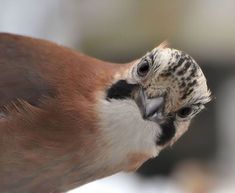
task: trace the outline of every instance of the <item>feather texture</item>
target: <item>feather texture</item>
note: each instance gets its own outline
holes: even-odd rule
[[[0,129],[1,133],[0,138],[0,188],[1,192],[51,192],[57,189],[61,191],[73,187],[78,184],[80,185],[93,179],[113,173],[115,169],[101,170],[94,176],[95,168],[100,168],[97,163],[101,160],[97,155],[103,155],[99,152],[103,142],[101,134],[98,127],[98,117],[95,113],[96,93],[104,90],[110,84],[115,72],[120,69],[119,65],[109,63],[94,59],[58,45],[45,41],[21,36],[6,34],[0,34],[0,107],[1,111],[0,122]],[[93,165],[94,168],[88,169]]]

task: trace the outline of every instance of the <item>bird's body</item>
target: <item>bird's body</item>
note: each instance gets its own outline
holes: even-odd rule
[[[98,60],[46,41],[20,36],[1,33],[0,38],[0,192],[7,193],[57,193],[66,191],[93,180],[113,174],[117,172],[135,170],[146,160],[157,155],[162,149],[175,141],[188,129],[189,121],[184,120],[176,123],[172,121],[160,122],[155,121],[155,114],[147,115],[147,119],[143,118],[147,112],[141,112],[145,105],[138,98],[139,85],[145,89],[142,94],[152,97],[163,95],[164,76],[147,80],[142,80],[134,73],[141,60],[137,60],[126,64],[115,64]],[[181,102],[175,103],[170,98],[166,99],[166,113],[175,112],[190,101],[183,98],[187,95],[193,96],[190,104],[198,104],[202,105],[210,100],[206,85],[202,77],[201,90],[191,91],[183,85],[181,91]],[[159,64],[165,62],[164,55],[159,60]],[[161,74],[165,75],[165,80],[169,74],[163,70]],[[157,87],[150,80],[161,83]],[[154,107],[150,106],[151,114]],[[199,70],[196,74],[202,76]],[[173,53],[167,49],[167,53]],[[194,69],[198,71],[197,65]],[[155,106],[159,102],[155,101]],[[188,80],[189,84],[193,82]]]

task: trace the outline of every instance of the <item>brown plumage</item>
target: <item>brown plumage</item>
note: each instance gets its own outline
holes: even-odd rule
[[[174,132],[161,142],[156,145],[157,137],[164,133],[155,122],[143,119],[135,104],[127,102],[127,110],[133,111],[133,120],[138,120],[133,128],[140,129],[141,133],[135,132],[124,125],[118,126],[121,120],[117,119],[124,108],[120,107],[119,103],[123,104],[120,96],[125,88],[130,87],[126,92],[124,98],[135,97],[140,84],[146,89],[148,84],[151,97],[160,95],[152,92],[157,89],[153,82],[146,84],[146,79],[142,84],[140,80],[135,82],[131,74],[140,60],[121,65],[102,61],[89,57],[74,51],[46,41],[16,35],[0,34],[0,180],[0,191],[4,193],[16,193],[20,192],[29,193],[41,193],[64,192],[90,181],[121,171],[127,171],[136,169],[146,160],[157,155],[160,150],[177,139],[188,127],[189,122],[184,121],[178,129],[178,122],[174,124]],[[171,106],[165,105],[175,111],[181,108],[183,102],[173,107],[174,103],[171,100]],[[207,87],[203,87],[205,95],[203,104],[209,101]],[[124,85],[121,89],[117,87],[118,80],[125,80]],[[136,135],[136,140],[132,140],[128,135]],[[155,82],[161,79],[152,78]],[[168,114],[171,110],[165,109]],[[127,133],[127,140],[125,135],[123,131]],[[142,139],[142,134],[147,136]]]
[[[95,123],[98,118],[92,109],[95,99],[94,90],[105,89],[115,70],[120,68],[119,66],[94,59],[46,41],[38,40],[25,37],[6,34],[0,34],[0,105],[4,115],[0,120],[0,129],[1,133],[0,142],[0,186],[1,192],[28,192],[44,192],[43,187],[52,186],[61,186],[63,182],[62,178],[77,165],[81,164],[84,165],[90,159],[95,159],[88,153],[92,152],[96,156],[96,146],[94,136],[100,136],[98,127]],[[76,175],[79,177],[81,171],[78,170]],[[86,180],[85,178],[78,181]]]

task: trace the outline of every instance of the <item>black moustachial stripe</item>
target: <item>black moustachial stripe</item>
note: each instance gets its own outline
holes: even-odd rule
[[[170,141],[174,136],[176,132],[176,129],[174,124],[175,118],[176,117],[172,117],[170,118],[164,123],[160,125],[162,132],[158,138],[157,142],[155,143],[158,145],[163,145]]]
[[[107,100],[110,99],[121,99],[130,98],[131,96],[132,91],[138,86],[135,84],[130,84],[126,82],[128,81],[124,80],[120,80],[118,81],[114,84],[107,90],[107,94],[106,98]]]

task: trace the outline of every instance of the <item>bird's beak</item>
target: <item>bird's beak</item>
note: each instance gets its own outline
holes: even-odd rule
[[[160,122],[164,119],[163,114],[164,101],[164,97],[162,96],[157,97],[153,98],[148,98],[144,89],[142,88],[140,88],[135,98],[136,103],[139,108],[143,118],[149,120],[154,121],[159,123]]]

